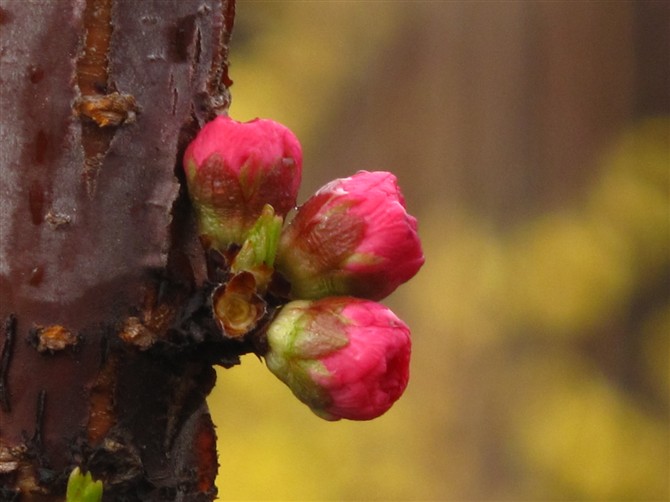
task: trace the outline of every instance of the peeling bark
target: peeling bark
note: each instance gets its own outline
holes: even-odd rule
[[[64,0],[54,1],[0,0],[0,320],[5,324],[0,335],[0,499],[61,500],[69,472],[78,465],[104,481],[105,500],[213,500],[217,467],[214,429],[204,400],[216,380],[212,364],[233,365],[246,347],[219,340],[207,322],[207,268],[181,181],[180,160],[186,145],[205,121],[229,105],[227,54],[234,16],[234,0]]]

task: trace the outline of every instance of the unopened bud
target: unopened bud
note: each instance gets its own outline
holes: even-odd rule
[[[328,420],[348,419],[357,420],[369,420],[385,413],[402,394],[408,382],[411,342],[409,328],[385,306],[371,301],[347,297],[334,297],[313,301],[293,301],[284,306],[267,330],[267,338],[269,349],[265,357],[268,368],[292,390],[294,394],[318,415]]]
[[[266,204],[272,205],[276,214],[283,217],[295,204],[302,173],[302,152],[298,140],[288,128],[272,120],[258,119],[242,123],[224,116],[219,116],[204,126],[186,150],[183,161],[189,192],[197,215],[200,234],[214,247],[223,251],[231,244],[242,245],[249,229],[253,226]]]
[[[413,277],[424,263],[424,257],[417,231],[417,220],[408,214],[395,177],[392,173],[360,171],[351,177],[332,181],[323,187],[300,207],[295,217],[283,232],[278,249],[277,268],[291,284],[291,297],[309,299],[340,295],[348,295],[377,300],[386,297],[400,285]]]

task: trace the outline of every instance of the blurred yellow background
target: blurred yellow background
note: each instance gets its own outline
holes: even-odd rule
[[[398,175],[410,212],[418,218],[427,263],[417,276],[384,301],[413,328],[412,378],[404,396],[385,416],[370,422],[326,422],[316,417],[253,356],[244,356],[241,366],[221,371],[210,402],[218,433],[220,500],[461,500],[610,500],[661,501],[670,499],[670,371],[670,130],[668,4],[664,2],[495,2],[359,1],[268,2],[240,0],[231,52],[232,117],[244,121],[261,115],[287,124],[301,139],[305,153],[302,200],[327,181],[362,169],[391,171]]]

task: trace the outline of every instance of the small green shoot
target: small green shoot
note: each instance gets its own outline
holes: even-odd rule
[[[70,475],[68,482],[66,494],[66,502],[101,502],[103,493],[103,486],[102,481],[94,481],[90,473],[83,474],[77,466]]]

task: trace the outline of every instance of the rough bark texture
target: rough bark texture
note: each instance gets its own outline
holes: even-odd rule
[[[217,467],[214,430],[204,401],[216,378],[211,364],[234,364],[241,347],[221,345],[212,331],[194,321],[206,300],[201,291],[207,271],[180,178],[179,162],[185,146],[205,120],[228,106],[227,50],[234,14],[234,0],[0,0],[0,321],[0,500],[62,500],[68,473],[77,464],[105,482],[105,500],[212,500]]]

